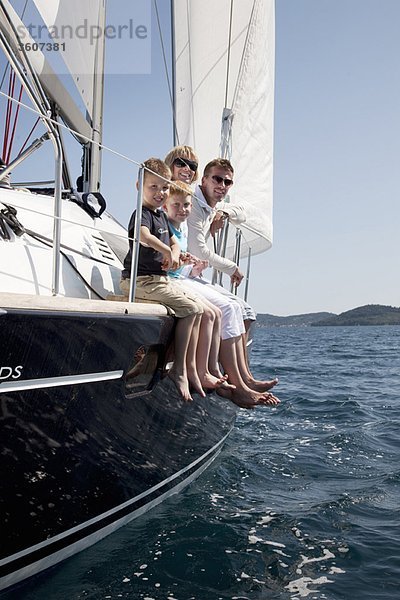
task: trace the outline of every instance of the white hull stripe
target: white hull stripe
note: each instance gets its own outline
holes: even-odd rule
[[[115,521],[111,524],[84,538],[42,559],[5,576],[0,581],[0,589],[4,589],[57,563],[96,543],[122,526],[146,512],[161,502],[168,497],[180,491],[200,475],[213,461],[219,453],[221,447],[207,462],[202,464],[195,472],[191,474],[185,479],[153,500],[124,517]]]
[[[26,555],[41,549],[68,536],[102,520],[113,514],[118,512],[122,509],[137,502],[143,498],[153,493],[160,488],[170,483],[201,462],[209,455],[216,452],[219,447],[221,447],[230,432],[230,430],[221,440],[200,457],[173,475],[131,499],[93,518],[62,533],[33,546],[1,560],[0,561],[0,566],[3,566],[14,560],[18,559]]]
[[[21,391],[25,390],[57,387],[96,382],[119,379],[124,375],[122,370],[117,371],[101,372],[66,376],[13,381],[8,381],[0,383],[0,393]]]

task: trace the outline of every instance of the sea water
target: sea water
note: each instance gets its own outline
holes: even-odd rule
[[[1,600],[145,599],[150,600],[288,600],[306,598],[310,600],[397,600],[400,593],[400,327],[392,327],[258,328],[252,356],[252,369],[259,378],[279,376],[280,382],[275,391],[283,401],[278,408],[259,408],[253,411],[239,410],[237,424],[221,454],[212,467],[187,489],[96,545],[35,578],[15,591],[1,594]]]

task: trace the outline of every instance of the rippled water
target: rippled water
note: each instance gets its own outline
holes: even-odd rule
[[[215,464],[189,488],[95,546],[34,579],[29,585],[1,596],[2,600],[93,599],[215,600],[219,599],[282,600],[305,598],[323,600],[395,600],[400,596],[400,328],[394,327],[286,328],[257,329],[252,361],[253,370],[258,377],[277,375],[280,379],[279,392],[281,407],[240,412],[236,427]]]

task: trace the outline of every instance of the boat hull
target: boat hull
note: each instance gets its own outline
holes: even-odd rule
[[[193,403],[183,403],[171,381],[161,375],[174,325],[172,318],[167,316],[104,314],[6,308],[0,314],[3,343],[0,352],[0,414],[2,449],[0,465],[2,475],[0,500],[2,527],[2,538],[0,562],[0,589],[16,583],[89,546],[184,487],[208,466],[220,451],[224,440],[233,426],[236,412],[234,405],[212,394],[203,399],[196,395]]]

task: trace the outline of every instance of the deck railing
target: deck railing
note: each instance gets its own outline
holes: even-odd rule
[[[66,191],[62,189],[62,148],[59,142],[57,127],[61,127],[71,131],[68,127],[52,119],[49,115],[45,114],[37,108],[36,113],[40,114],[42,121],[46,124],[48,132],[33,142],[27,150],[15,160],[0,171],[0,182],[6,178],[14,167],[29,156],[48,139],[52,139],[55,152],[55,172],[54,191],[53,236],[52,295],[59,295],[59,290],[61,255],[61,222],[75,224],[71,220],[63,218],[61,213],[62,195]],[[136,286],[139,252],[140,234],[140,220],[136,218],[134,237],[130,240],[132,243],[131,282],[128,300],[134,302]],[[120,154],[101,144],[102,151],[108,151],[130,162],[139,167],[137,204],[136,208],[138,215],[142,212],[143,194],[144,166],[131,159]],[[214,249],[222,256],[226,255],[229,223],[225,221],[224,229],[220,232]],[[239,267],[240,259],[240,250],[242,235],[240,228],[236,228],[236,238],[233,259]],[[250,248],[248,259],[245,292],[245,301],[247,298],[250,268],[251,250]],[[223,285],[223,273],[214,271],[211,282]],[[31,108],[12,98],[11,99],[32,112]],[[97,231],[102,231],[97,227],[92,228]],[[0,92],[2,96],[8,97],[5,93]],[[87,138],[87,142],[93,141]],[[71,194],[74,190],[68,190]],[[26,183],[21,185],[26,186]]]

